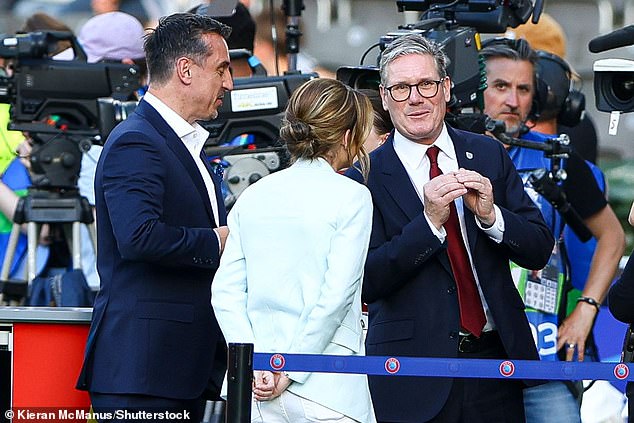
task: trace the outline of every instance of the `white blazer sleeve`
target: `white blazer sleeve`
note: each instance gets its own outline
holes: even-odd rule
[[[237,342],[255,344],[255,337],[247,313],[247,282],[245,260],[240,237],[239,208],[239,202],[228,215],[227,221],[229,229],[229,235],[221,258],[219,267],[213,280],[211,290],[211,303],[219,325],[227,343]]]

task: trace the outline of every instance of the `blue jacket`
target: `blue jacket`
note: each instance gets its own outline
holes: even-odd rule
[[[393,147],[393,136],[387,142],[372,153],[368,184],[374,203],[373,224],[363,286],[363,296],[369,307],[369,326],[366,343],[366,354],[380,356],[457,357],[460,325],[457,294],[446,248],[432,232],[423,213],[423,205]],[[554,240],[539,211],[524,191],[522,183],[507,153],[499,142],[485,136],[448,128],[460,167],[477,171],[491,180],[496,205],[500,208],[505,222],[505,230],[502,242],[497,244],[477,227],[474,216],[468,209],[464,210],[467,235],[471,252],[483,293],[491,312],[508,356],[513,359],[538,359],[537,353],[524,311],[524,305],[513,283],[508,263],[510,259],[528,268],[542,268],[549,258]],[[370,388],[378,421],[420,422],[429,420],[437,414],[445,403],[454,380],[449,378],[397,377],[369,376]],[[347,174],[360,182],[362,176],[352,168]]]
[[[214,356],[224,354],[225,343],[211,308],[211,282],[219,263],[219,242],[212,228],[226,224],[224,207],[219,189],[219,182],[210,170],[216,189],[220,222],[215,222],[206,187],[197,167],[186,147],[155,109],[142,100],[133,114],[113,130],[106,143],[97,166],[95,182],[98,250],[97,266],[102,284],[95,303],[84,363],[77,388],[103,393],[140,394],[182,399],[199,397],[209,382],[220,387],[226,364],[214,365]]]

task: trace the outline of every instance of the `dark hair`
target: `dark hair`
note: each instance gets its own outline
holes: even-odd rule
[[[366,95],[369,98],[373,108],[373,114],[374,118],[373,123],[374,128],[377,134],[383,135],[391,132],[394,128],[389,112],[383,108],[382,100],[378,90],[369,88],[365,89],[359,89],[359,91]]]
[[[312,79],[295,90],[289,100],[280,131],[280,138],[285,142],[293,160],[302,159],[314,160],[320,157],[326,157],[340,147],[346,131],[351,130],[347,151],[350,160],[349,166],[358,156],[361,173],[367,178],[369,161],[363,145],[372,128],[372,107],[368,98],[363,94],[337,80],[331,79]]]
[[[482,42],[482,49],[478,52],[485,60],[485,61],[491,58],[505,58],[517,61],[528,61],[534,65],[537,63],[537,55],[528,42],[524,39],[493,38]]]
[[[39,31],[60,31],[72,33],[72,29],[61,21],[43,12],[37,12],[28,17],[19,32],[26,32],[24,33]],[[54,50],[48,53],[53,56],[69,48],[72,46],[70,41],[58,41]]]
[[[174,69],[174,63],[180,57],[187,57],[201,65],[211,53],[202,36],[211,33],[216,33],[226,39],[231,33],[231,28],[207,16],[188,13],[176,13],[160,19],[158,25],[145,36],[144,47],[151,83],[162,84],[169,80]]]
[[[537,53],[524,38],[512,39],[500,37],[496,37],[487,40],[482,43],[483,48],[479,52],[480,56],[484,59],[485,63],[490,59],[498,58],[509,59],[515,61],[525,61],[530,63],[533,67],[533,98],[531,108],[528,114],[527,118],[534,121],[540,118],[541,112],[541,104],[545,104],[546,99],[541,97],[546,90],[539,87],[545,83],[537,79],[536,74],[536,66],[538,59]]]

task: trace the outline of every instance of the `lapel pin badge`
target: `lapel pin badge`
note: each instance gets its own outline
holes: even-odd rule
[[[473,153],[472,153],[468,151],[466,153],[466,158],[470,160],[473,159],[474,156]]]

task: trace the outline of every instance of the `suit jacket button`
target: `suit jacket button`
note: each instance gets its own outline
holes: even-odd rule
[[[447,291],[448,294],[454,294],[456,290],[456,288],[452,286],[448,288]]]
[[[456,331],[451,331],[449,334],[449,338],[452,339],[456,339],[458,336],[458,332]]]

